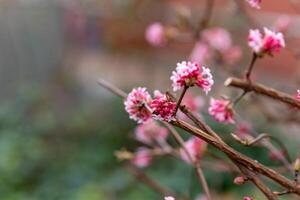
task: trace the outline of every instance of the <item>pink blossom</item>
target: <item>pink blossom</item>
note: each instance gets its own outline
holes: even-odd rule
[[[135,130],[135,135],[136,139],[146,144],[152,144],[156,141],[162,141],[166,139],[168,135],[168,130],[165,128],[157,124],[155,121],[152,120],[144,124],[138,125]]]
[[[203,153],[205,150],[207,145],[205,141],[201,140],[202,139],[195,137],[193,137],[191,138],[185,142],[185,145],[184,145],[186,149],[192,157],[194,161],[195,160],[199,160],[203,154]],[[186,150],[181,149],[180,151],[181,157],[185,162],[190,163],[191,163],[191,161],[187,155],[185,151]]]
[[[230,48],[226,51],[222,52],[222,57],[224,62],[230,65],[232,65],[236,63],[241,59],[242,55],[242,51],[240,47],[238,46],[234,46]]]
[[[250,197],[244,197],[243,200],[254,200]]]
[[[297,90],[297,92],[296,99],[300,100],[300,90]]]
[[[264,38],[261,33],[258,29],[254,30],[250,30],[248,38],[248,43],[249,47],[251,47],[255,53],[261,56],[265,54],[267,54],[271,55],[275,52],[279,52],[281,48],[285,47],[285,43],[282,32],[276,33],[266,28],[264,28]]]
[[[279,32],[283,32],[287,31],[291,23],[291,18],[285,15],[281,16],[275,21],[275,22],[273,26],[274,30],[278,31]]]
[[[200,67],[200,65],[196,63],[183,61],[184,62],[178,63],[177,64],[176,71],[173,71],[170,79],[174,82],[172,83],[173,91],[176,91],[186,86],[190,87],[196,85],[201,88],[203,89],[206,94],[210,91],[213,84],[214,83],[212,75],[210,71],[210,69],[204,67],[204,66]]]
[[[203,30],[202,36],[203,40],[207,42],[212,48],[222,52],[228,49],[232,46],[232,42],[230,34],[228,31],[222,28],[218,27],[213,27],[215,28],[208,29],[204,31]]]
[[[134,120],[138,122],[139,123],[143,123],[151,119],[151,112],[149,108],[149,104],[150,104],[152,99],[151,98],[150,94],[146,91],[146,88],[138,87],[139,88],[134,88],[128,95],[125,101],[124,100],[125,109],[128,113],[129,114],[129,118]]]
[[[143,168],[149,166],[152,161],[152,157],[151,153],[149,149],[144,147],[140,147],[135,153],[135,154],[131,161],[134,165],[140,168]]]
[[[150,107],[152,110],[153,111],[152,114],[153,119],[164,121],[168,121],[168,122],[174,119],[176,104],[176,102],[174,102],[164,94],[157,90],[153,92],[155,97],[153,100],[150,105]]]
[[[158,22],[156,22],[148,26],[145,33],[145,37],[146,39],[151,45],[160,47],[165,45],[167,41],[166,37],[165,30],[164,26],[160,23]]]
[[[262,1],[263,0],[246,0],[249,4],[251,7],[258,9],[260,9],[260,5]]]
[[[208,46],[208,45],[203,42],[200,41],[196,43],[190,55],[190,60],[194,62],[201,63],[205,62],[211,56],[211,52]]]
[[[235,122],[233,118],[233,110],[228,106],[230,102],[231,101],[225,100],[217,100],[213,98],[211,98],[210,102],[210,106],[208,110],[210,115],[217,121],[220,122],[228,124],[229,123],[233,124]]]
[[[175,200],[175,198],[170,196],[166,196],[168,197],[164,197],[164,200]]]
[[[247,122],[241,122],[237,124],[236,127],[235,134],[239,135],[237,136],[242,136],[249,135],[251,132],[251,124]]]

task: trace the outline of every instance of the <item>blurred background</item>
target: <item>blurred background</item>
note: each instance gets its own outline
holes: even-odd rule
[[[156,21],[171,25],[176,23],[176,17],[183,9],[191,13],[196,22],[204,11],[205,0],[0,0],[0,83],[1,87],[0,100],[0,199],[9,200],[52,200],[56,199],[89,200],[107,200],[162,199],[162,197],[129,174],[115,157],[114,152],[123,148],[134,150],[140,144],[133,140],[132,131],[136,125],[128,117],[119,98],[97,85],[97,79],[102,78],[129,92],[133,86],[146,86],[151,91],[156,88],[170,90],[170,75],[177,62],[188,58],[193,48],[194,42],[170,42],[165,47],[157,48],[148,44],[144,36],[146,27]],[[242,54],[239,60],[224,70],[221,65],[212,61],[208,62],[215,74],[216,87],[211,95],[215,96],[237,94],[233,89],[225,89],[222,84],[228,75],[228,71],[238,74],[245,70],[252,56],[246,41],[249,28],[258,28],[275,23],[277,18],[283,15],[289,17],[290,25],[287,31],[287,48],[278,56],[258,61],[254,76],[258,81],[292,94],[300,87],[299,49],[300,39],[300,5],[298,1],[264,0],[259,11],[248,6],[244,1],[226,0],[216,0],[209,27],[220,26],[229,30],[235,44],[240,46]],[[194,197],[203,192],[195,177],[191,176],[192,171],[191,167],[173,158],[159,158],[145,171],[162,184],[168,186],[179,193],[189,193]],[[299,123],[272,123],[253,106],[242,110],[239,114],[254,124],[257,131],[265,131],[273,133],[286,142],[293,159],[299,152]],[[209,184],[220,199],[240,199],[246,195],[252,195],[258,199],[263,199],[257,190],[250,185],[236,187],[232,182],[235,174],[204,168]],[[250,150],[236,145],[236,148],[266,164],[280,166],[280,162],[270,159],[268,149],[257,147]],[[227,138],[234,127],[217,124],[204,111],[204,115],[210,125]],[[279,109],[288,110],[282,105],[275,104]],[[198,93],[207,101],[211,97]],[[259,100],[266,104],[265,98]]]

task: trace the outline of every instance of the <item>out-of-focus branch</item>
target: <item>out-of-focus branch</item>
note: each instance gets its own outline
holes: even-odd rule
[[[293,96],[261,84],[255,83],[249,83],[249,81],[242,79],[231,77],[227,79],[224,84],[225,86],[229,87],[229,86],[238,88],[249,91],[255,92],[255,93],[270,97],[271,98],[289,105],[300,109],[300,101],[295,99]]]
[[[142,182],[149,187],[163,196],[171,196],[176,197],[179,199],[188,200],[188,198],[186,197],[181,197],[183,198],[177,197],[178,195],[174,192],[169,189],[162,186],[141,170],[134,166],[127,164],[129,165],[125,165],[125,169],[131,174],[138,180]]]
[[[209,188],[206,180],[200,165],[198,161],[196,161],[185,146],[184,141],[179,134],[175,129],[175,128],[166,122],[163,122],[164,124],[169,130],[175,139],[178,144],[180,145],[190,161],[193,165],[196,171],[196,173],[202,185],[205,192],[206,196],[208,200],[211,200],[211,196]]]

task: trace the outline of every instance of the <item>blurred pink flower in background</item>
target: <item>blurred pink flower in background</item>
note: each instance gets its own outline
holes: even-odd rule
[[[202,118],[201,114],[200,116],[199,113],[200,109],[204,107],[205,102],[203,97],[199,96],[195,96],[190,93],[186,93],[186,94],[182,102],[182,105],[184,105],[192,112],[197,114]],[[179,118],[184,120],[188,120],[188,118],[184,113],[180,112],[178,114]]]
[[[151,101],[152,100],[150,95],[146,90],[146,88],[138,87],[139,88],[134,88],[128,95],[125,101],[124,100],[125,109],[128,113],[129,114],[129,118],[134,120],[138,122],[139,123],[143,123],[151,119],[151,112],[149,109],[149,105]]]
[[[153,100],[150,105],[150,107],[152,110],[152,117],[157,120],[165,121],[169,121],[168,122],[174,119],[175,110],[176,104],[176,102],[174,102],[170,99],[164,94],[163,94],[159,91],[158,90],[154,91],[154,93],[155,98]]]
[[[202,35],[202,39],[206,42],[207,42],[210,47],[221,52],[224,51],[228,50],[232,45],[232,42],[231,37],[229,32],[223,28],[217,27],[213,27],[215,28],[206,29],[208,30],[203,31]]]
[[[235,123],[234,119],[233,118],[233,110],[228,106],[230,102],[231,101],[225,100],[217,100],[213,98],[211,98],[210,103],[210,105],[208,109],[209,114],[217,121],[220,122],[227,124],[231,123],[231,124]]]
[[[200,159],[204,152],[207,146],[207,143],[199,138],[195,137],[191,137],[190,139],[185,142],[185,147],[194,160],[198,161]],[[184,149],[181,149],[180,151],[181,157],[184,161],[191,164],[191,162]]]
[[[201,67],[198,63],[190,62],[183,61],[183,62],[177,64],[176,70],[172,72],[172,75],[170,79],[174,82],[172,83],[173,91],[176,91],[186,86],[190,87],[196,85],[201,88],[203,89],[206,94],[210,91],[213,84],[214,83],[212,75],[210,71],[210,69],[206,68],[203,66]]]
[[[245,121],[237,123],[236,127],[235,134],[241,137],[248,135],[251,133],[251,128],[252,130],[251,124],[248,122]]]
[[[277,19],[274,24],[273,26],[274,30],[276,30],[278,32],[286,32],[288,29],[291,23],[291,18],[289,16],[283,15],[278,18]]]
[[[243,200],[254,200],[250,197],[244,197]]]
[[[143,168],[149,166],[152,160],[152,156],[150,151],[149,149],[144,147],[141,147],[136,150],[138,151],[136,151],[134,156],[131,161],[134,165],[140,168]]]
[[[250,30],[248,37],[248,43],[249,47],[251,47],[255,53],[261,56],[264,54],[268,54],[271,55],[275,52],[279,52],[281,48],[285,47],[285,42],[282,33],[276,33],[272,31],[267,28],[264,28],[264,38],[261,33],[258,29],[254,30]]]
[[[145,37],[146,39],[149,43],[150,44],[154,46],[161,47],[165,45],[167,41],[165,30],[164,26],[159,22],[156,22],[148,26],[145,33]]]
[[[166,196],[168,197],[164,197],[164,200],[175,200],[175,198],[170,196]]]
[[[203,63],[208,59],[211,57],[211,52],[209,46],[203,42],[200,41],[196,43],[190,55],[190,59],[192,62]]]
[[[296,99],[300,100],[300,90],[297,90],[297,92]]]
[[[260,5],[262,1],[263,0],[246,0],[249,4],[251,7],[258,9],[260,9]]]
[[[139,141],[149,145],[154,143],[156,141],[161,141],[166,140],[166,139],[168,135],[168,130],[165,128],[157,124],[155,121],[152,120],[144,124],[138,125],[135,130],[135,138]]]
[[[241,60],[242,56],[242,51],[240,47],[238,46],[233,46],[226,51],[222,52],[222,56],[223,60],[226,64],[232,65],[236,63]]]

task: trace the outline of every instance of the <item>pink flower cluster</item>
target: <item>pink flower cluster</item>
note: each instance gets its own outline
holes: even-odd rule
[[[166,140],[166,139],[168,135],[168,130],[165,128],[157,124],[155,121],[152,120],[144,124],[138,125],[135,130],[135,138],[139,141],[146,144],[150,145],[155,143],[157,140],[157,142]]]
[[[300,102],[300,90],[297,90],[296,100],[297,98]]]
[[[151,153],[149,149],[144,147],[141,147],[136,150],[138,151],[136,151],[134,156],[131,160],[132,164],[133,164],[138,167],[141,168],[142,168],[146,167],[150,165],[152,161],[152,157]]]
[[[263,0],[246,0],[249,4],[251,7],[258,9],[260,9],[260,5],[262,1]]]
[[[134,88],[128,95],[125,101],[124,100],[125,109],[128,113],[130,118],[138,122],[138,123],[142,123],[147,122],[150,118],[151,120],[151,111],[149,108],[149,104],[151,103],[152,99],[150,95],[146,90],[146,88],[138,87],[139,88]]]
[[[248,37],[248,44],[249,46],[257,55],[262,56],[265,54],[273,55],[273,53],[278,52],[282,49],[281,48],[285,47],[285,43],[284,38],[282,33],[276,33],[266,28],[264,28],[264,37],[262,34],[258,29],[254,30],[250,30]]]
[[[207,145],[205,141],[201,140],[202,139],[195,137],[193,137],[191,138],[185,142],[184,146],[191,156],[192,156],[193,160],[199,160],[203,154],[203,153],[205,150]],[[190,164],[191,164],[191,161],[187,155],[185,151],[186,150],[181,149],[180,151],[181,157],[184,161]]]
[[[229,106],[230,101],[226,100],[219,100],[212,98],[211,98],[210,102],[210,106],[208,110],[209,113],[216,121],[228,124],[231,123],[231,124],[235,123],[233,116],[234,116],[233,111]]]
[[[250,197],[244,197],[243,200],[254,200]]]
[[[184,87],[190,87],[196,85],[201,88],[203,89],[206,94],[210,91],[213,84],[214,83],[212,75],[210,71],[210,69],[206,68],[203,66],[202,67],[198,64],[194,62],[188,62],[184,61],[182,62],[177,64],[176,70],[172,72],[172,76],[171,76],[173,91],[176,91]]]
[[[158,22],[156,22],[148,26],[145,33],[145,37],[146,39],[149,43],[150,44],[154,46],[160,47],[165,45],[167,41],[165,30],[164,26],[160,23]]]
[[[153,92],[155,97],[153,100],[150,105],[150,107],[152,110],[152,117],[157,120],[165,121],[169,121],[168,122],[174,119],[175,110],[176,106],[176,102],[173,101],[164,94],[157,90]]]

